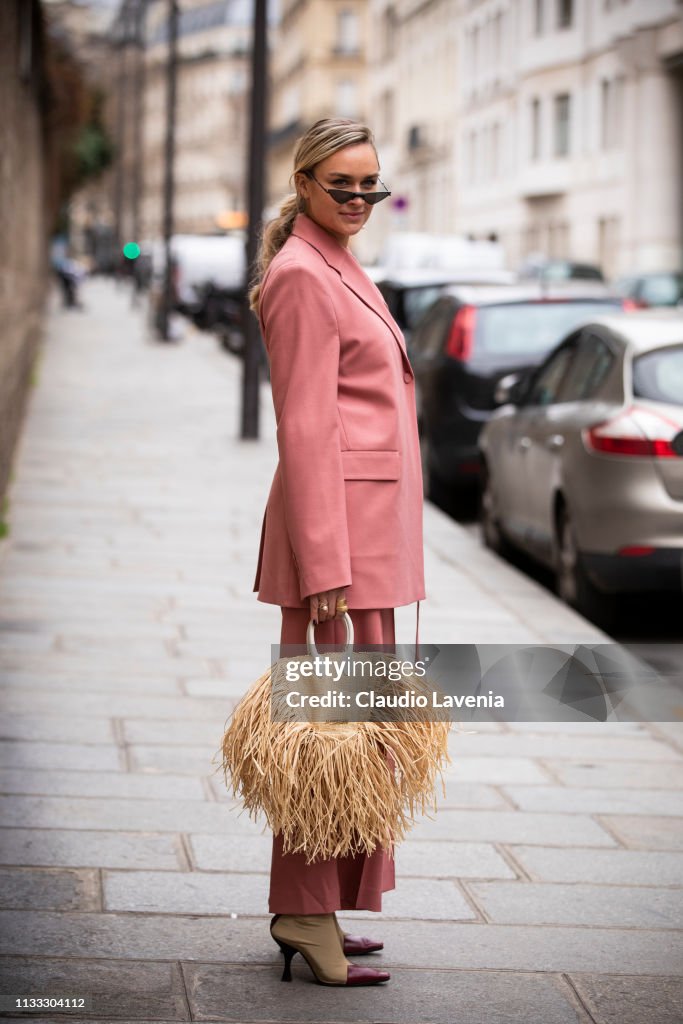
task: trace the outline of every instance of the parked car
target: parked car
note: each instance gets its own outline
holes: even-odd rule
[[[568,260],[531,260],[521,266],[519,273],[519,280],[537,280],[552,284],[564,281],[578,280],[604,282],[604,276],[600,267],[594,264],[580,262]]]
[[[410,340],[409,353],[415,373],[426,491],[432,499],[449,508],[458,497],[457,492],[478,485],[481,467],[478,446],[479,433],[497,405],[495,394],[499,382],[506,374],[528,370],[538,365],[570,329],[602,312],[621,309],[621,301],[599,284],[569,285],[549,289],[538,284],[512,286],[448,286],[421,319]]]
[[[664,307],[674,307],[683,304],[683,273],[671,272],[662,272],[625,276],[618,279],[615,285],[615,290],[624,298],[633,302],[635,308]]]
[[[572,331],[533,374],[506,381],[500,397],[507,400],[482,431],[480,445],[484,479],[481,507],[483,536],[487,545],[497,551],[510,541],[555,572],[558,594],[588,615],[600,613],[606,593],[655,590],[680,591],[683,569],[683,315],[670,312],[633,313],[600,316]]]
[[[392,315],[400,327],[408,344],[412,333],[424,312],[449,285],[484,284],[510,284],[515,282],[515,275],[512,271],[500,270],[475,270],[459,272],[421,269],[398,271],[385,271],[383,275],[377,274],[373,278],[384,298]]]

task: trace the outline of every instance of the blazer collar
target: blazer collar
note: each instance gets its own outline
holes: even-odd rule
[[[328,264],[339,273],[344,285],[354,292],[359,299],[379,316],[389,328],[398,343],[408,369],[412,373],[412,368],[407,356],[404,337],[390,313],[381,294],[349,249],[338,242],[333,236],[304,213],[298,213],[291,233],[305,241],[318,251]]]

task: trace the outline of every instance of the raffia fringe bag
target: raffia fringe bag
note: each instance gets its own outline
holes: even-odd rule
[[[287,706],[283,696],[292,689],[285,676],[285,664],[308,661],[318,653],[313,640],[313,621],[307,627],[307,655],[280,659],[255,682],[233,712],[222,741],[222,764],[226,785],[254,818],[263,811],[273,833],[282,833],[284,852],[304,852],[307,862],[360,853],[370,854],[380,847],[389,851],[405,837],[417,814],[436,809],[435,784],[449,760],[447,743],[451,721],[435,721],[430,718],[431,695],[435,687],[415,674],[386,682],[381,691],[386,694],[421,693],[429,697],[429,707],[395,711],[396,720],[372,721],[379,714],[369,709],[364,721],[333,721],[334,712],[321,710],[314,721],[293,720],[300,712],[291,710],[291,720],[273,720],[272,709],[277,706],[279,719]],[[389,656],[380,650],[353,654],[354,659],[387,660]],[[321,686],[320,678],[310,677],[296,687],[312,693]],[[347,649],[353,651],[353,628],[349,614],[344,615]],[[380,714],[385,720],[390,713],[385,709]]]

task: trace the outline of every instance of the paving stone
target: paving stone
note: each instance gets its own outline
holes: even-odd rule
[[[671,790],[652,789],[598,788],[559,786],[513,786],[501,786],[504,794],[522,810],[531,811],[545,811],[565,813],[604,814],[618,813],[683,816],[683,798],[679,792]]]
[[[181,800],[130,800],[113,798],[101,801],[90,798],[66,797],[6,796],[0,798],[0,819],[8,826],[41,828],[100,829],[104,831],[142,831],[177,832],[181,830],[230,834],[261,834],[262,825],[252,822],[241,808],[226,804]]]
[[[96,910],[100,908],[99,878],[96,871],[80,871],[28,869],[17,868],[12,870],[0,869],[0,907],[12,909],[87,910]]]
[[[122,769],[122,754],[119,748],[105,744],[91,745],[72,743],[59,743],[12,741],[0,742],[0,766],[12,768],[43,769],[49,772],[52,768],[57,767],[82,771],[96,770],[113,771]]]
[[[613,885],[607,886],[580,884],[548,884],[517,881],[487,882],[467,881],[466,888],[478,906],[482,908],[488,919],[500,923],[525,924],[579,924],[587,926],[676,929],[680,927],[683,916],[683,891],[651,886],[630,887]]]
[[[592,762],[584,761],[557,761],[551,758],[545,758],[542,765],[558,782],[568,786],[585,787],[621,788],[652,789],[660,788],[681,791],[683,787],[683,768],[676,763],[670,764],[643,761],[639,762],[631,761]],[[510,783],[516,782],[533,781],[510,779]]]
[[[584,975],[572,974],[571,979],[584,1003],[590,1011],[595,1024],[642,1024],[647,1021],[653,1024],[679,1024],[683,1018],[683,981],[682,977],[642,978],[588,974]]]
[[[111,721],[104,718],[80,718],[76,716],[52,716],[3,714],[0,718],[0,740],[29,740],[36,741],[45,740],[60,743],[76,743],[85,741],[89,744],[112,744],[114,740]]]
[[[237,843],[232,836],[192,834],[188,837],[193,865],[199,871],[210,871],[238,872],[244,870],[255,873],[260,872],[269,873],[271,864],[272,840],[271,835],[242,835]]]
[[[506,849],[518,861],[533,880],[552,882],[583,882],[608,885],[683,886],[683,854],[660,852],[624,850],[573,849],[511,845]]]
[[[0,990],[9,994],[37,993],[49,995],[91,996],[93,1008],[86,1017],[96,1020],[128,1018],[136,1020],[150,1019],[189,1020],[184,986],[178,965],[171,963],[60,959],[29,959],[13,956],[0,963]],[[59,1019],[70,1019],[70,1015],[60,1014]]]
[[[28,690],[45,691],[48,686],[50,692],[59,691],[68,694],[81,691],[88,693],[99,692],[109,692],[119,695],[122,691],[136,695],[155,694],[182,696],[182,688],[173,671],[163,675],[160,671],[152,672],[109,676],[106,672],[95,670],[91,664],[83,673],[55,671],[38,673],[31,673],[27,671],[4,671],[0,680],[0,685],[9,690],[17,689],[18,693]]]
[[[0,862],[7,865],[130,868],[153,868],[157,870],[177,870],[180,866],[176,837],[165,835],[152,835],[142,832],[69,830],[56,828],[45,829],[7,828],[0,833]]]
[[[151,745],[134,744],[129,747],[129,756],[132,769],[137,772],[176,773],[191,775],[207,775],[217,767],[213,762],[213,757],[218,754],[219,747],[223,734],[220,734],[213,750],[208,744],[203,746],[186,746],[157,744]],[[216,773],[219,787],[222,775]],[[222,722],[217,731],[221,732]]]
[[[201,779],[178,775],[154,776],[142,773],[114,772],[54,771],[46,772],[6,769],[0,769],[0,793],[11,794],[21,793],[50,796],[61,795],[103,797],[126,797],[138,799],[195,799],[204,801],[206,797]]]
[[[502,757],[515,756],[550,758],[555,762],[563,759],[588,761],[625,760],[655,762],[672,761],[676,767],[683,768],[683,754],[662,741],[648,736],[624,738],[620,736],[576,735],[528,733],[523,735],[504,734],[475,736],[463,735],[459,737],[460,755],[465,757],[469,755]]]
[[[5,687],[2,692],[3,707],[6,711],[15,713],[68,714],[102,717],[111,716],[135,718],[206,719],[221,726],[226,718],[226,701],[207,699],[198,700],[185,697],[117,695],[114,702],[109,693],[55,693],[48,689],[26,692],[22,687]],[[182,676],[182,671],[178,669],[178,676]]]
[[[268,875],[242,873],[238,874],[185,872],[174,875],[152,872],[110,872],[103,875],[105,909],[113,911],[133,911],[137,913],[171,913],[260,915],[267,908]],[[430,879],[403,879],[399,898],[394,891],[383,896],[384,916],[441,920],[468,920],[477,917],[453,882]]]
[[[433,819],[421,818],[411,833],[411,839],[430,839],[471,840],[504,843],[531,843],[543,845],[570,846],[617,846],[615,840],[596,822],[585,815],[546,814],[507,810],[439,810]]]
[[[546,784],[553,781],[552,776],[540,765],[529,758],[519,757],[505,757],[497,758],[485,757],[461,756],[456,745],[452,755],[453,763],[448,770],[448,777],[462,782],[469,781],[486,784]]]
[[[683,950],[683,936],[678,932],[655,931],[643,929],[591,928],[588,940],[585,927],[528,926],[387,919],[383,914],[368,915],[367,933],[383,938],[386,949],[371,960],[388,965],[432,969],[501,970],[561,973],[567,971],[645,976],[665,976],[679,973]],[[158,914],[105,914],[29,911],[0,911],[0,951],[11,953],[132,959],[145,959],[153,949],[155,959],[254,964],[271,964],[274,947],[267,928],[271,915],[263,914],[257,918]],[[359,932],[357,918],[343,912],[338,918],[348,931]]]
[[[397,876],[401,881],[409,876],[429,877],[472,878],[514,878],[515,874],[492,844],[486,843],[440,841],[436,842],[420,841],[410,839],[398,846],[396,853],[396,868]]]
[[[453,1024],[454,1017],[470,1024],[527,1024],[531,1012],[546,1024],[578,1024],[586,1019],[570,1002],[569,991],[553,980],[529,974],[514,977],[493,971],[469,972],[391,971],[391,982],[385,986],[340,992],[331,1011],[329,989],[311,984],[312,972],[296,957],[293,966],[294,981],[285,994],[281,990],[278,962],[270,968],[220,967],[215,965],[183,964],[189,1000],[195,1019],[237,1022],[310,1022],[316,1024],[333,1018],[335,1022],[365,1022],[390,1021],[395,1024]]]
[[[196,720],[123,719],[123,732],[126,741],[131,744],[153,744],[209,747],[213,751],[220,746],[229,715],[236,700],[224,706],[223,721]]]
[[[683,819],[654,816],[610,815],[604,815],[600,818],[627,846],[649,849],[658,849],[683,850]]]

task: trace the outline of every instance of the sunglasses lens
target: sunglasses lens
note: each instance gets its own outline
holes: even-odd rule
[[[336,203],[343,204],[348,202],[355,198],[355,193],[350,191],[335,189],[329,189],[328,192],[331,197]]]
[[[382,192],[369,193],[364,196],[366,203],[367,201],[370,205],[374,205],[382,201],[390,196],[392,194],[388,191]]]

